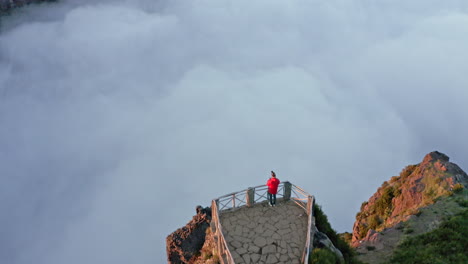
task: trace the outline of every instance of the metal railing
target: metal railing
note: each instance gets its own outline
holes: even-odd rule
[[[219,219],[219,215],[222,211],[231,210],[245,206],[250,207],[257,203],[267,200],[267,195],[268,187],[265,185],[258,185],[260,186],[251,187],[244,190],[227,194],[212,200],[212,214],[213,229],[215,229],[215,235],[217,238],[218,251],[220,255],[220,260],[222,264],[234,264],[233,258],[230,252],[222,231],[222,227]],[[288,182],[283,182],[278,187],[277,198],[283,198],[283,200],[291,200],[303,209],[308,216],[308,224],[307,237],[302,256],[302,263],[307,263],[310,254],[313,237],[311,235],[313,220],[313,211],[314,197],[299,187]]]

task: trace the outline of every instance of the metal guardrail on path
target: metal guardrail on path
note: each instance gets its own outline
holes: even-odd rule
[[[233,210],[237,208],[246,206],[250,207],[257,203],[267,200],[267,195],[268,187],[265,185],[258,185],[260,186],[250,187],[244,190],[224,195],[218,198],[212,200],[212,227],[214,231],[217,243],[217,247],[220,258],[221,264],[235,264],[234,260],[229,250],[226,240],[225,240],[219,218],[220,213],[227,210]],[[308,225],[307,236],[302,257],[302,263],[307,263],[310,254],[312,241],[311,232],[313,217],[313,211],[314,197],[299,187],[286,181],[282,183],[278,186],[278,190],[277,197],[286,200],[290,200],[294,202],[299,206],[304,209],[308,216]]]

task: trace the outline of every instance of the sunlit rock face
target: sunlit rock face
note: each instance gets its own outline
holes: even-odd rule
[[[353,244],[358,245],[358,241],[365,239],[372,230],[380,231],[386,228],[392,227],[400,222],[408,220],[411,216],[417,213],[419,208],[432,204],[440,197],[448,195],[458,186],[467,186],[468,176],[459,166],[453,163],[449,162],[449,157],[442,153],[435,151],[426,155],[421,163],[414,165],[409,165],[401,172],[400,176],[396,176],[385,182],[370,199],[362,204],[361,210],[357,215],[353,230]]]
[[[399,243],[406,237],[425,233],[438,227],[446,216],[453,215],[463,210],[462,206],[457,203],[457,194],[467,187],[468,176],[459,166],[449,161],[449,157],[442,153],[435,151],[426,155],[420,163],[407,166],[403,169],[399,176],[395,176],[382,184],[370,199],[362,204],[361,209],[357,214],[352,236],[352,245],[359,254],[359,259],[366,263],[382,263],[389,259]]]

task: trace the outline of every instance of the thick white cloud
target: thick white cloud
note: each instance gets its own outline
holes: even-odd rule
[[[398,173],[407,164],[419,162],[426,153],[435,149],[446,153],[464,168],[468,168],[465,136],[468,131],[465,120],[468,79],[464,73],[468,63],[466,51],[468,10],[464,1],[410,1],[271,1],[129,1],[83,1],[29,7],[1,19],[0,48],[0,229],[0,261],[7,263],[162,263],[165,259],[165,237],[190,219],[197,204],[208,205],[214,197],[264,183],[270,170],[275,170],[281,180],[289,180],[314,194],[338,231],[350,231],[360,203],[368,198],[383,181]]]

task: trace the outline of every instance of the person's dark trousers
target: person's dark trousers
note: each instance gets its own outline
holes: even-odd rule
[[[276,194],[272,194],[268,192],[268,199],[270,204],[272,205],[276,205]]]

